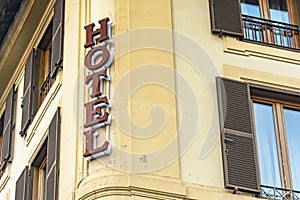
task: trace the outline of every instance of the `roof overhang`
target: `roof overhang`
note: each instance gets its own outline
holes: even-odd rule
[[[13,21],[15,16],[19,9],[22,0],[0,0],[0,47],[1,47],[7,33]]]

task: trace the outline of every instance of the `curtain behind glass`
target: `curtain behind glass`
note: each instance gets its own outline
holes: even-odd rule
[[[254,103],[254,114],[256,130],[256,137],[258,149],[259,163],[260,168],[261,184],[263,185],[277,187],[281,187],[280,171],[279,164],[277,147],[276,140],[276,136],[273,115],[273,110],[271,105],[262,104],[258,103]]]
[[[287,140],[289,157],[290,162],[290,166],[292,177],[293,185],[293,189],[300,191],[300,144],[299,146],[300,138],[300,111],[293,110],[285,108],[284,109],[284,116],[286,131]]]

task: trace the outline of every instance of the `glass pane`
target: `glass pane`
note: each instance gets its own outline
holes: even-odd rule
[[[256,130],[256,137],[258,149],[259,162],[260,168],[261,184],[263,185],[277,187],[281,187],[280,171],[279,164],[277,147],[276,140],[276,135],[274,125],[273,110],[271,105],[262,104],[258,103],[254,103],[254,114]]]
[[[242,14],[256,17],[260,17],[260,11],[259,4],[258,0],[241,0],[241,4]]]
[[[288,13],[287,4],[286,0],[269,0],[270,13],[271,19],[272,20],[280,22],[289,23],[289,18]]]
[[[293,189],[300,191],[300,144],[299,146],[300,138],[300,111],[293,110],[285,108],[284,109],[284,117],[286,130],[288,147],[289,156],[291,172],[292,176],[293,184]]]

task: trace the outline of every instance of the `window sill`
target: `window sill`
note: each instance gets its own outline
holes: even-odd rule
[[[10,178],[11,174],[11,165],[12,164],[8,163],[4,172],[1,178],[0,179],[0,192],[3,190],[7,183]]]
[[[297,50],[291,51],[290,49],[278,48],[263,45],[252,42],[240,41],[235,38],[226,36],[224,36],[223,39],[223,50],[224,52],[236,54],[249,57],[252,56],[274,60],[283,62],[288,63],[296,64],[300,65],[300,60],[299,51]]]
[[[47,95],[37,112],[32,122],[28,128],[27,131],[26,141],[26,145],[27,147],[30,143],[37,129],[41,123],[48,109],[57,95],[60,90],[62,83],[62,78],[63,70],[59,71],[53,84]]]

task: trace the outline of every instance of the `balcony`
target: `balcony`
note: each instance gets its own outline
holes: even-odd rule
[[[53,71],[49,73],[42,85],[40,89],[40,99],[41,103],[43,102],[50,90],[53,84],[56,79],[57,75],[60,70],[62,70],[62,66],[60,65],[63,63],[60,63],[54,67]]]
[[[292,190],[288,189],[284,189],[280,188],[267,186],[261,185],[261,189],[262,193],[261,194],[263,198],[283,200],[300,200],[300,191]]]
[[[299,26],[279,22],[260,18],[244,15],[242,15],[242,22],[244,33],[244,40],[253,41],[274,46],[292,49],[300,49],[299,34]]]

